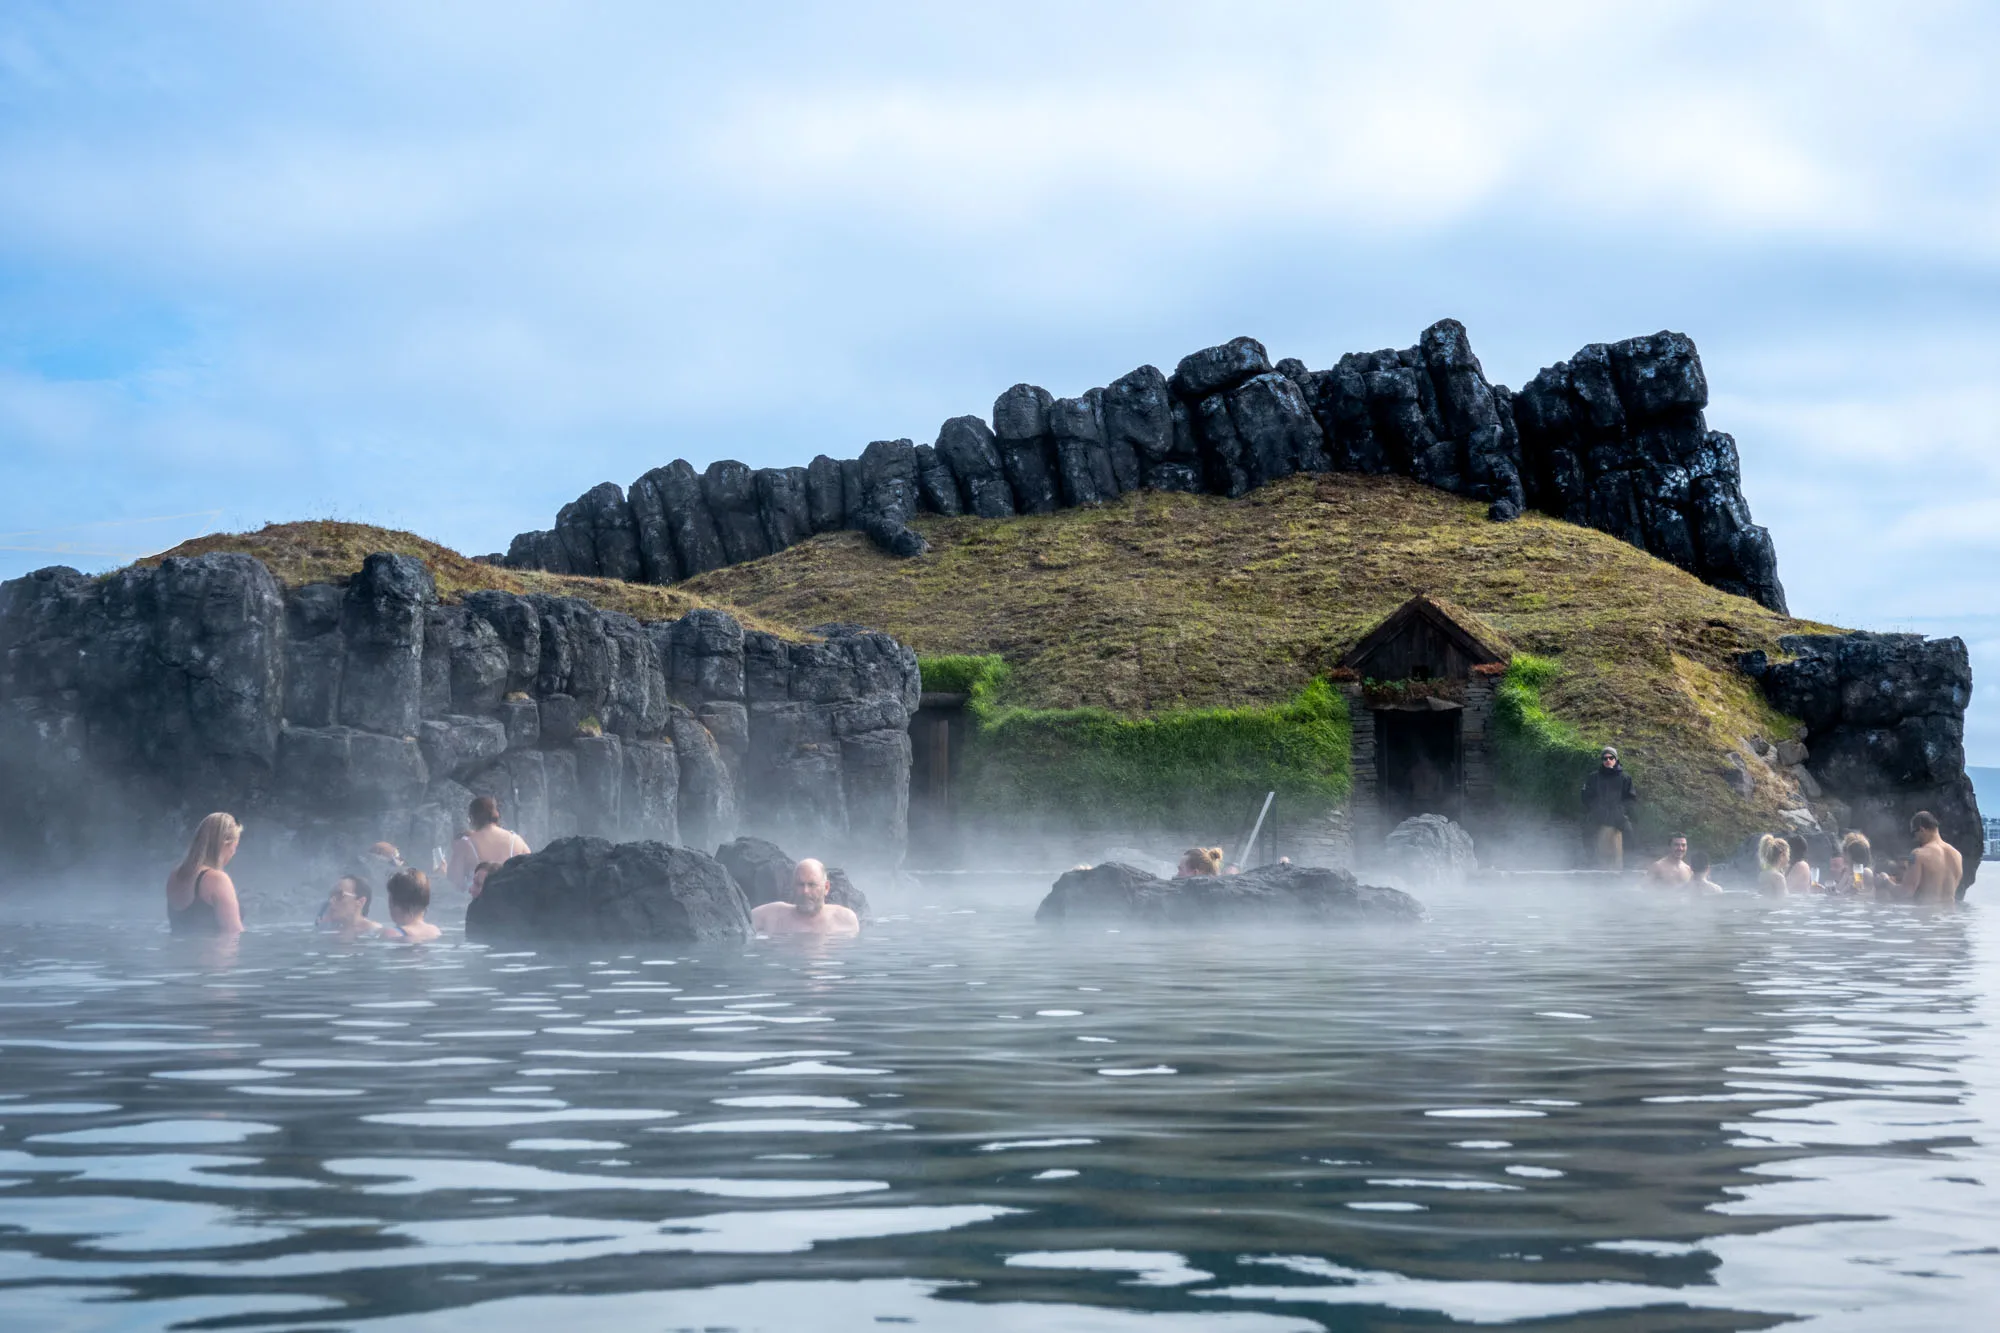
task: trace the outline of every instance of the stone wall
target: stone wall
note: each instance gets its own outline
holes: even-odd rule
[[[1838,825],[1863,830],[1881,857],[1909,849],[1908,817],[1926,808],[1939,818],[1943,836],[1965,856],[1965,884],[1972,883],[1983,849],[1980,815],[1964,765],[1963,724],[1973,685],[1969,657],[1961,638],[1929,640],[1920,635],[1857,632],[1843,635],[1786,636],[1778,644],[1791,659],[1773,663],[1762,651],[1746,654],[1741,663],[1777,709],[1801,720],[1806,729],[1799,741],[1780,742],[1778,758],[1800,776],[1807,795],[1832,804]]]
[[[1770,534],[1753,523],[1741,491],[1735,442],[1706,426],[1707,381],[1691,339],[1669,332],[1586,348],[1537,374],[1519,394],[1488,382],[1460,323],[1447,319],[1428,328],[1413,347],[1347,355],[1320,372],[1288,358],[1272,365],[1263,346],[1247,336],[1184,357],[1171,377],[1148,365],[1072,399],[1019,383],[995,400],[990,421],[963,415],[942,423],[934,444],[876,440],[854,461],[818,456],[806,467],[754,469],[725,459],[699,473],[681,459],[643,475],[626,491],[604,482],[561,509],[551,530],[520,534],[496,563],[661,584],[772,553],[823,531],[859,528],[898,556],[926,549],[907,522],[918,513],[1004,517],[1102,503],[1137,487],[1235,496],[1297,472],[1395,473],[1486,502],[1494,520],[1514,519],[1528,507],[1612,533],[1724,589],[1785,610]]]
[[[426,567],[409,557],[377,552],[347,584],[282,589],[263,564],[244,554],[213,554],[94,578],[55,567],[0,585],[0,847],[15,870],[176,856],[200,813],[228,808],[253,829],[243,852],[301,867],[337,864],[377,838],[394,842],[419,865],[457,833],[473,794],[496,795],[506,821],[536,846],[571,833],[714,846],[743,832],[762,832],[860,864],[900,861],[906,834],[910,715],[921,691],[914,653],[886,636],[844,626],[823,627],[823,642],[791,643],[709,610],[650,624],[572,598],[485,591],[442,604]]]
[[[1493,747],[1493,718],[1498,677],[1480,672],[1463,680],[1463,698],[1459,700],[1461,787],[1447,809],[1439,812],[1485,836],[1494,827],[1497,808]],[[1351,725],[1351,789],[1347,812],[1353,845],[1367,857],[1380,850],[1384,838],[1399,821],[1383,811],[1381,766],[1378,761],[1375,712],[1359,682],[1344,681],[1338,686],[1347,702]]]

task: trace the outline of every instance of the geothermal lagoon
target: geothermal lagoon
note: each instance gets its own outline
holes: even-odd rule
[[[1985,913],[1730,895],[1701,901],[1631,889],[1479,888],[1427,892],[1425,923],[1319,931],[1175,933],[1035,925],[1044,882],[957,880],[871,888],[877,918],[859,940],[686,952],[656,946],[545,954],[465,945],[447,906],[447,944],[418,950],[346,943],[266,918],[233,948],[166,936],[149,909],[14,929],[0,948],[0,1309],[17,1329],[862,1329],[1358,1329],[1517,1325],[1554,1329],[1973,1328],[2000,1297],[2000,931]]]

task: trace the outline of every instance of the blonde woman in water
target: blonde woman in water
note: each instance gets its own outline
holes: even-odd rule
[[[1788,892],[1788,871],[1791,859],[1790,848],[1785,839],[1767,834],[1760,839],[1758,850],[1759,867],[1758,888],[1764,894],[1782,896]]]
[[[169,924],[172,933],[215,936],[235,936],[243,930],[241,911],[233,881],[224,869],[238,849],[242,830],[238,821],[229,813],[217,812],[207,815],[198,825],[184,861],[167,877],[166,892]]]

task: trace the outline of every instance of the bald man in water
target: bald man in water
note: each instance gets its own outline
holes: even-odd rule
[[[1928,811],[1920,811],[1911,817],[1910,827],[1915,845],[1907,868],[1901,877],[1891,882],[1909,901],[1953,905],[1957,900],[1957,891],[1963,876],[1963,859],[1958,850],[1942,839],[1938,819]]]
[[[860,922],[855,913],[847,907],[825,902],[829,888],[825,866],[818,860],[809,858],[798,862],[794,872],[792,901],[765,903],[751,912],[752,925],[759,933],[772,936],[791,935],[853,936],[859,934]]]

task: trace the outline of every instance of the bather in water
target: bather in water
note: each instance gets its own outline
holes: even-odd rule
[[[241,911],[233,881],[224,868],[237,851],[242,831],[239,822],[227,812],[212,812],[198,825],[184,861],[170,874],[165,884],[170,930],[176,934],[235,936],[243,930]]]

